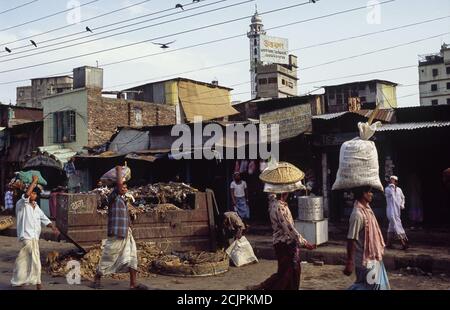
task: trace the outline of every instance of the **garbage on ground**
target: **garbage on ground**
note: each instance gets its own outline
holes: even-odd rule
[[[102,254],[102,248],[100,244],[98,244],[93,247],[83,256],[81,256],[74,251],[72,251],[64,255],[56,254],[52,252],[47,256],[46,265],[45,265],[47,272],[53,276],[58,276],[65,277],[68,271],[67,268],[67,263],[73,260],[80,262],[81,275],[82,279],[93,280],[95,276],[97,267]],[[149,277],[150,274],[149,269],[152,262],[159,257],[163,255],[163,250],[154,243],[152,242],[137,242],[138,260],[138,271],[140,277]],[[126,274],[115,274],[107,277],[115,279],[124,279],[129,276]]]
[[[14,218],[11,216],[1,216],[0,219],[0,231],[6,230],[7,229],[14,225]]]
[[[163,249],[153,242],[137,242],[138,262],[138,267],[139,277],[152,277],[152,273],[173,274],[181,276],[189,276],[210,275],[222,273],[228,270],[229,265],[229,261],[225,252],[173,252],[169,255],[165,254]],[[93,280],[96,274],[96,270],[102,254],[102,244],[98,244],[94,246],[83,256],[73,251],[63,255],[57,252],[52,252],[48,254],[45,265],[47,272],[53,276],[58,276],[65,277],[68,271],[67,266],[70,261],[74,260],[80,263],[81,278],[89,280]],[[119,280],[128,278],[129,274],[113,274],[106,277]]]

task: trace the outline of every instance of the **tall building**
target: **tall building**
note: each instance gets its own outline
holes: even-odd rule
[[[251,20],[250,30],[247,34],[250,41],[250,62],[251,84],[251,93],[252,99],[257,98],[258,88],[257,73],[258,65],[261,64],[261,56],[260,45],[261,35],[266,35],[266,31],[264,30],[264,26],[261,18],[256,9],[256,11]]]
[[[73,78],[70,76],[56,76],[52,77],[35,78],[31,80],[31,86],[22,86],[16,88],[16,105],[23,107],[42,108],[42,102],[43,98],[68,91],[71,91],[73,88]]]
[[[280,38],[266,36],[262,19],[256,11],[251,20],[250,30],[247,35],[250,41],[250,59],[251,89],[252,99],[263,98],[283,98],[297,96],[297,70],[298,68],[296,56],[288,54],[288,40]]]
[[[450,104],[450,44],[443,44],[439,53],[425,55],[421,55],[419,59],[419,78],[420,100],[420,105],[423,106]]]

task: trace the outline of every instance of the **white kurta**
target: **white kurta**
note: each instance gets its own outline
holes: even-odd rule
[[[34,201],[34,208],[29,199],[22,196],[22,199],[17,202],[16,209],[17,231],[17,237],[21,243],[22,247],[16,260],[11,283],[14,286],[29,285],[41,284],[41,265],[39,247],[39,239],[42,225],[46,226],[52,223]]]
[[[398,236],[399,235],[405,235],[405,231],[402,225],[401,220],[401,210],[405,208],[405,197],[401,189],[392,184],[390,184],[385,190],[386,199],[387,203],[387,208],[386,212],[389,223],[388,233],[394,233]]]

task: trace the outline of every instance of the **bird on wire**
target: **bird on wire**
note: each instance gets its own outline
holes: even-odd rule
[[[35,41],[34,40],[30,40],[30,41],[33,46],[37,47],[37,45]]]
[[[10,53],[13,51],[7,47],[5,47],[5,51],[9,53]]]
[[[85,28],[87,32],[93,33],[93,32],[87,25],[86,28]]]
[[[179,8],[183,10],[184,10],[184,9],[183,5],[178,3],[179,4],[176,4],[175,8]]]

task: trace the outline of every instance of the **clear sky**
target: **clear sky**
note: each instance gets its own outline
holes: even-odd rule
[[[235,86],[233,100],[245,100],[250,98],[250,84],[241,84],[249,81],[249,62],[243,62],[197,71],[202,68],[243,60],[249,58],[249,41],[244,35],[249,28],[250,19],[246,19],[193,32],[172,36],[178,32],[247,16],[253,14],[257,3],[260,13],[274,9],[307,2],[306,0],[257,0],[218,11],[166,23],[173,19],[245,1],[241,0],[209,0],[184,7],[187,11],[173,10],[139,19],[142,15],[174,8],[177,3],[188,4],[191,0],[148,1],[140,5],[43,35],[37,34],[59,27],[66,26],[73,16],[73,12],[61,14],[39,21],[16,27],[15,26],[67,9],[74,1],[58,0],[36,0],[32,3],[11,11],[3,12],[34,0],[0,1],[0,71],[5,71],[146,40],[150,42],[102,53],[17,71],[0,73],[0,100],[4,103],[15,102],[15,86],[31,84],[26,82],[5,85],[1,83],[68,72],[77,66],[103,64],[145,55],[161,53],[150,57],[105,67],[104,78],[105,89],[118,90],[158,79],[180,76],[209,82],[217,78],[223,86]],[[438,52],[443,42],[450,42],[450,22],[449,18],[397,30],[327,45],[305,49],[300,48],[441,17],[450,16],[450,0],[397,0],[380,6],[379,14],[367,8],[268,31],[269,35],[288,38],[290,47],[299,58],[299,94],[304,94],[320,86],[374,78],[390,80],[405,86],[398,88],[399,106],[413,106],[419,104],[417,67],[341,79],[339,77],[413,65],[417,65],[418,55]],[[262,15],[265,29],[359,7],[366,7],[368,0],[321,0],[314,4],[308,4],[278,12]],[[144,0],[99,0],[80,8],[82,20],[138,3]],[[435,38],[317,67],[316,65],[433,36]],[[4,52],[5,43],[31,36],[41,49],[35,49],[28,40],[5,45],[12,50],[11,54]],[[43,41],[82,31],[87,26],[94,30],[94,37],[89,32],[45,43]],[[97,39],[105,36],[150,25],[163,22],[163,24],[103,39]],[[165,52],[150,41],[159,37],[166,37],[152,41],[163,43],[177,40]],[[171,50],[205,42],[219,39],[216,43],[171,52]],[[129,22],[100,29],[96,28],[131,18]],[[45,48],[44,46],[78,38],[83,39]],[[226,37],[240,34],[244,36],[229,40],[220,40]],[[216,4],[190,11],[188,9],[216,2]],[[46,50],[74,44],[74,46],[54,51]],[[103,34],[97,33],[122,26],[123,28]],[[123,26],[138,22],[144,23],[130,27]],[[159,16],[182,12],[176,15],[159,18]],[[80,0],[81,5],[94,0]],[[13,57],[26,57],[5,62]],[[79,44],[85,41],[94,39],[91,43]],[[156,20],[142,22],[152,18]]]

